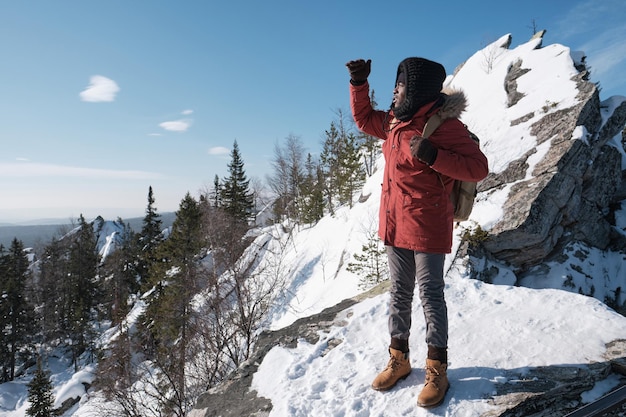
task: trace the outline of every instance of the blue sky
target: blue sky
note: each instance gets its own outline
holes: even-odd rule
[[[601,98],[626,94],[626,8],[621,0],[541,1],[484,1],[480,3],[461,1],[436,2],[400,1],[388,4],[378,1],[183,1],[145,0],[121,1],[1,1],[0,6],[0,113],[0,223],[39,218],[75,218],[82,214],[88,219],[100,214],[108,218],[144,216],[149,185],[153,187],[159,212],[174,211],[187,191],[194,195],[212,186],[214,175],[225,176],[233,141],[238,141],[248,177],[265,183],[275,145],[290,135],[300,136],[308,152],[319,153],[324,132],[340,111],[349,113],[346,61],[357,58],[372,58],[371,84],[382,108],[390,103],[396,66],[406,56],[422,56],[441,62],[449,72],[480,49],[508,32],[513,35],[513,47],[530,39],[534,20],[538,29],[548,29],[543,44],[560,43],[587,54],[593,81],[601,82]]]

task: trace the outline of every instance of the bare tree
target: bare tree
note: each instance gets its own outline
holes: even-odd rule
[[[299,216],[298,211],[297,202],[304,176],[305,167],[304,154],[304,149],[300,137],[294,135],[290,135],[285,138],[285,143],[283,147],[276,143],[274,150],[274,157],[272,162],[273,174],[268,177],[268,182],[276,197],[274,205],[274,212],[278,220],[284,216],[291,219],[295,219]]]
[[[538,31],[537,27],[537,23],[535,19],[533,18],[531,21],[531,22],[530,26],[528,26],[532,31],[532,35],[535,35]]]

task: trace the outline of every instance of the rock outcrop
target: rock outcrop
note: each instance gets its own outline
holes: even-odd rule
[[[504,216],[490,231],[488,239],[484,243],[484,248],[495,258],[522,270],[542,262],[560,245],[566,240],[576,240],[601,249],[607,249],[616,236],[612,236],[612,227],[610,223],[612,205],[618,197],[622,179],[621,154],[612,141],[623,130],[626,123],[626,100],[617,105],[604,121],[601,107],[609,105],[600,102],[598,87],[588,80],[588,72],[583,63],[575,66],[579,72],[574,78],[577,90],[577,105],[550,113],[550,102],[536,112],[548,112],[544,117],[532,124],[530,133],[537,138],[537,147],[549,141],[549,149],[528,175],[529,164],[527,160],[536,152],[536,148],[528,152],[519,159],[512,161],[506,169],[496,174],[492,174],[479,184],[479,191],[487,194],[492,190],[511,185],[508,198],[503,208]],[[518,60],[510,67],[503,87],[507,94],[509,106],[515,106],[524,93],[517,91],[517,80],[528,72],[523,62]],[[512,126],[534,117],[536,113],[532,113],[522,118],[511,122]]]

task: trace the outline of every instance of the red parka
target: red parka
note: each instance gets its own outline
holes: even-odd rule
[[[430,253],[450,253],[452,244],[453,209],[450,197],[454,179],[479,181],[488,175],[488,161],[476,143],[470,138],[466,128],[458,119],[466,105],[465,96],[460,92],[451,92],[440,105],[437,101],[423,105],[409,121],[403,122],[394,118],[392,113],[372,109],[369,96],[369,83],[356,86],[350,84],[351,110],[357,126],[363,132],[384,140],[382,148],[385,159],[385,167],[379,214],[379,235],[386,245]],[[438,111],[445,120],[428,139],[439,150],[435,162],[430,166],[413,157],[410,148],[410,140],[414,135],[420,136],[429,117]]]

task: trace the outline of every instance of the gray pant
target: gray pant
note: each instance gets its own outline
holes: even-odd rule
[[[408,340],[410,332],[413,294],[417,282],[420,298],[425,316],[426,330],[425,338],[427,345],[442,348],[447,348],[448,332],[447,308],[444,296],[444,287],[443,268],[446,255],[419,252],[395,247],[387,246],[387,251],[391,280],[389,318],[389,329],[391,337],[404,340]]]

